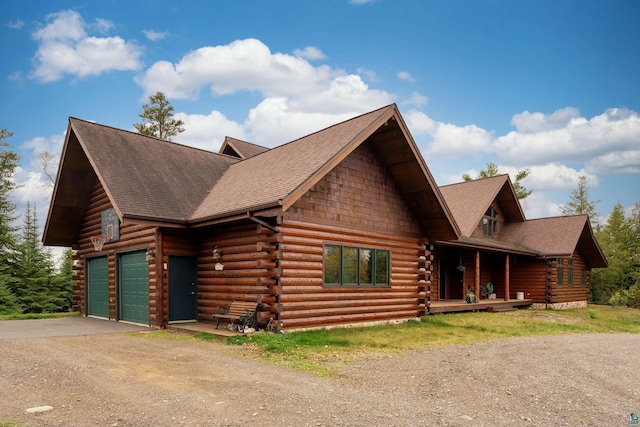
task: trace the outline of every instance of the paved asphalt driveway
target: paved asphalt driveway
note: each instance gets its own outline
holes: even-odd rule
[[[144,326],[93,318],[75,316],[62,318],[46,319],[10,320],[0,321],[0,340],[5,339],[21,339],[54,337],[122,333],[150,330],[149,327]]]

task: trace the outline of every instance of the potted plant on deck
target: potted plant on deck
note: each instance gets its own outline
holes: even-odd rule
[[[475,303],[476,299],[476,296],[471,287],[467,288],[465,299],[467,303]]]
[[[494,284],[493,286],[492,282],[488,282],[486,287],[488,295],[488,299],[493,300],[497,299],[496,298],[496,293],[494,293]]]

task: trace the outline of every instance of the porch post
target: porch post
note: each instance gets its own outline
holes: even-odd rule
[[[510,287],[509,278],[510,274],[509,273],[510,257],[508,253],[507,253],[505,257],[505,295],[504,300],[507,301],[510,299]]]
[[[480,279],[481,281],[480,274],[480,251],[478,250],[476,251],[475,264],[475,275],[474,292],[476,296],[476,302],[479,302],[480,298]]]

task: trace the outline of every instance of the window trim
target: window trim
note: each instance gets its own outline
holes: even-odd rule
[[[391,251],[387,249],[368,247],[361,247],[349,245],[343,245],[331,243],[323,244],[323,286],[332,287],[391,287],[391,279],[390,275],[391,269]],[[338,282],[327,282],[327,257],[326,252],[328,248],[333,248],[339,250]],[[355,283],[344,283],[345,277],[345,249],[351,250],[355,249]],[[361,283],[361,251],[371,251],[371,283]],[[386,265],[384,269],[386,280],[384,283],[377,283],[378,273],[378,253],[386,253]]]

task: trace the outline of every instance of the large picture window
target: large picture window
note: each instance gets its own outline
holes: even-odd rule
[[[324,250],[324,281],[325,285],[343,286],[390,286],[389,274],[390,268],[390,252],[386,250],[334,245],[325,245]]]

